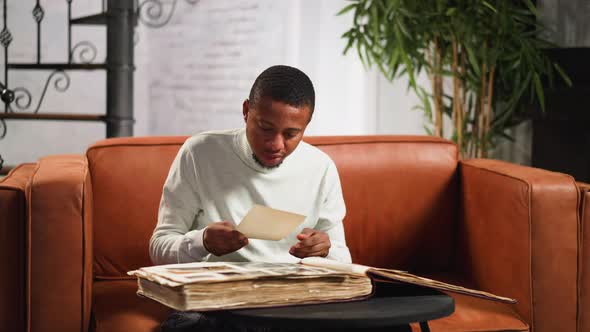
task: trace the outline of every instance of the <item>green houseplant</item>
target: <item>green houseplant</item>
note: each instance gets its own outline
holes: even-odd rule
[[[570,80],[560,67],[544,54],[543,49],[554,45],[538,36],[544,27],[537,22],[537,10],[530,0],[354,0],[337,14],[353,11],[352,27],[341,36],[347,40],[345,54],[351,49],[356,49],[361,60],[368,67],[375,65],[390,81],[407,74],[410,87],[419,96],[422,103],[417,107],[423,110],[428,121],[425,127],[429,134],[444,137],[443,124],[445,114],[451,119],[453,132],[446,135],[454,140],[460,148],[462,157],[486,157],[488,152],[497,142],[500,137],[511,139],[506,131],[529,117],[532,103],[538,102],[544,112],[544,100],[543,81],[552,86],[556,74],[571,86]],[[416,77],[423,69],[428,75],[431,85],[428,89],[416,84]]]

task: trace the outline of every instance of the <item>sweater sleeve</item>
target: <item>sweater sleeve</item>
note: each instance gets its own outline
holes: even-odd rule
[[[326,232],[330,239],[331,245],[327,258],[347,263],[351,263],[351,257],[349,249],[346,244],[343,223],[342,221],[346,213],[346,209],[344,201],[339,177],[337,169],[331,159],[324,179],[323,194],[323,199],[319,214],[318,222],[315,228]]]
[[[149,250],[152,261],[155,265],[200,261],[205,260],[209,255],[203,244],[203,237],[204,229],[191,229],[196,220],[201,209],[201,205],[197,189],[198,184],[197,167],[187,141],[181,148],[173,162],[164,185],[159,209],[157,225],[150,240]]]

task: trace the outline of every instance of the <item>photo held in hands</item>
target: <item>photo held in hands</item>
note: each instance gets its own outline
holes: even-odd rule
[[[306,216],[255,204],[237,226],[229,221],[216,222],[206,228],[203,237],[203,244],[209,252],[217,256],[222,256],[240,249],[248,244],[250,239],[277,241],[282,240],[295,231],[304,221]],[[315,256],[326,256],[330,247],[329,238],[323,233],[305,227],[296,237],[298,242],[290,248],[289,253],[300,258]]]
[[[242,220],[236,227],[237,230],[249,239],[257,239],[277,241],[283,239],[297,228],[305,220],[306,216],[259,205],[254,205]]]

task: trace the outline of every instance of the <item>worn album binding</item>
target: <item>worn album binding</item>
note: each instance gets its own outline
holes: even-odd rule
[[[300,263],[222,262],[202,262],[145,267],[127,273],[138,277],[138,294],[152,299],[177,310],[186,310],[201,311],[295,305],[360,300],[371,296],[380,282],[391,282],[412,284],[448,292],[454,292],[496,301],[515,303],[515,300],[422,277],[398,270],[375,268],[354,264],[347,264],[321,258],[303,258]]]

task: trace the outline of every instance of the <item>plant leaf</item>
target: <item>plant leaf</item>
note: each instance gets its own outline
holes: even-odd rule
[[[473,68],[473,69],[478,76],[481,75],[480,65],[479,64],[476,56],[475,53],[471,47],[466,47],[468,58]]]
[[[536,7],[531,1],[532,0],[524,0],[525,3],[528,8],[532,14],[533,14],[538,17],[539,15],[539,13]]]
[[[351,10],[356,8],[357,4],[358,3],[353,3],[346,6],[335,15],[338,16],[339,16],[344,14]]]
[[[457,8],[455,7],[451,7],[453,8],[448,8],[445,13],[448,16],[452,16],[457,10]]]
[[[497,10],[488,2],[484,0],[483,2],[482,0],[483,5],[490,9],[491,10],[495,13],[497,13]]]
[[[545,105],[543,88],[541,82],[539,75],[536,72],[533,76],[533,78],[537,95],[539,99],[540,104],[543,114],[545,111]]]
[[[557,71],[561,77],[568,86],[569,87],[571,87],[573,84],[570,78],[565,72],[559,64],[555,63],[553,63],[554,67]]]

